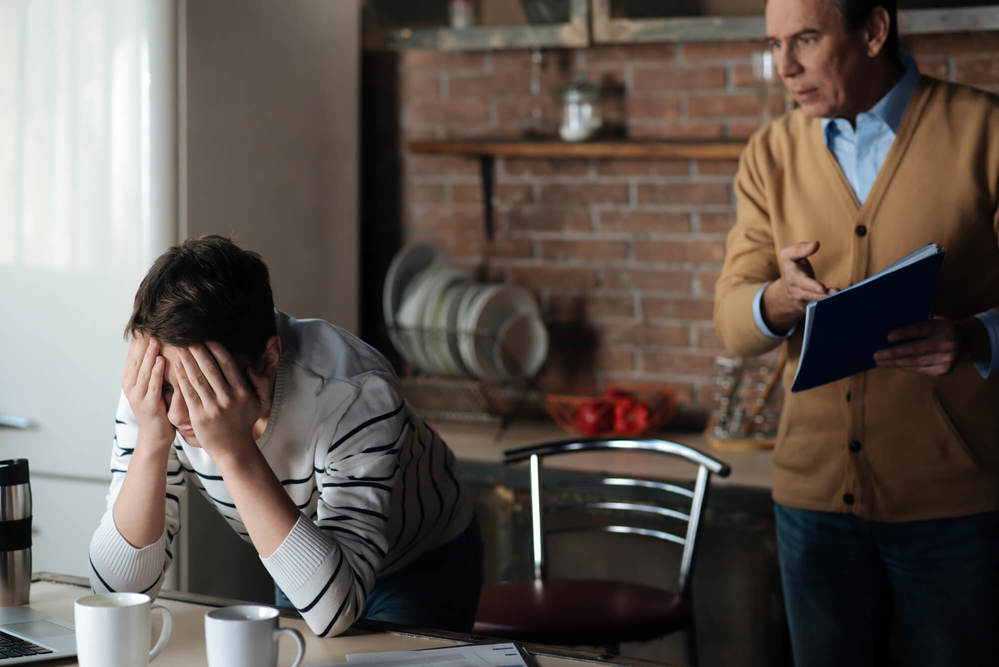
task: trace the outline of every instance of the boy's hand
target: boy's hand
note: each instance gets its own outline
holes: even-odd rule
[[[178,369],[177,380],[187,406],[192,427],[199,442],[213,457],[235,452],[253,442],[253,427],[256,421],[269,410],[269,406],[264,404],[259,397],[268,395],[263,386],[268,380],[257,375],[249,368],[244,372],[226,348],[217,342],[209,341],[203,345],[199,344],[179,349],[182,368]]]
[[[137,421],[140,441],[155,447],[168,448],[175,437],[175,429],[168,419],[162,393],[165,364],[165,359],[160,354],[160,343],[153,337],[140,333],[136,333],[130,343],[125,366],[121,380],[124,392]]]

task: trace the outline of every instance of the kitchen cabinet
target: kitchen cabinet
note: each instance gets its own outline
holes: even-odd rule
[[[592,0],[592,43],[680,42],[691,41],[760,40],[765,33],[765,23],[762,14],[763,0],[681,0],[677,2],[664,3],[653,0]],[[941,0],[900,0],[899,5],[899,27],[902,35],[941,32],[999,30],[999,5],[992,0],[962,0],[958,3]]]
[[[405,13],[393,11],[395,3],[382,1],[369,3],[365,18],[364,45],[365,50],[437,49],[455,50],[560,47],[580,47],[589,44],[588,25],[589,0],[562,0],[568,7],[567,21],[554,23],[529,22],[518,25],[473,25],[462,28],[451,28],[446,25],[446,4],[438,3],[441,9],[437,14],[439,25],[426,25],[421,19],[433,21],[436,12],[423,10],[422,14],[415,18],[413,26],[398,26],[391,18]],[[479,2],[480,14],[487,11],[494,3]],[[541,4],[556,5],[560,3],[547,2]],[[388,7],[379,13],[377,7]],[[510,15],[509,8],[502,13]]]

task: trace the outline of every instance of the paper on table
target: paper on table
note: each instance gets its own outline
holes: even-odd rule
[[[938,274],[943,256],[943,250],[931,242],[868,278],[825,298],[807,304],[800,360],[790,391],[795,392],[822,385],[874,367],[873,353],[877,350],[889,346],[886,336],[891,330],[929,318]]]
[[[435,649],[409,650],[351,654],[347,655],[348,662],[315,664],[308,667],[339,667],[347,665],[365,665],[369,667],[383,666],[432,667],[439,665],[445,667],[528,667],[518,647],[512,643],[482,645],[466,645]]]

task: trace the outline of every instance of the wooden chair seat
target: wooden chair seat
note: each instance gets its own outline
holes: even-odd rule
[[[532,642],[565,645],[600,645],[649,640],[688,625],[691,619],[690,609],[678,594],[666,590],[629,582],[597,580],[556,579],[509,583],[486,587],[482,592],[474,633]]]

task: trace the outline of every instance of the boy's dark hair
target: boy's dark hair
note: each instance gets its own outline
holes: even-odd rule
[[[164,344],[180,346],[212,340],[220,342],[235,356],[249,363],[259,361],[269,338],[277,333],[268,269],[257,253],[240,248],[227,238],[211,235],[186,241],[165,251],[154,263],[140,284],[134,299],[133,311],[125,330],[126,337],[140,332],[153,336]]]
[[[861,28],[876,6],[881,6],[888,12],[890,19],[889,33],[884,48],[886,54],[893,57],[897,56],[899,51],[899,39],[897,13],[897,0],[834,0],[834,5],[843,18],[847,30],[852,32]]]

